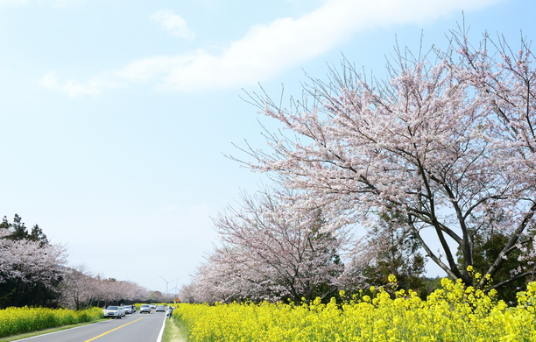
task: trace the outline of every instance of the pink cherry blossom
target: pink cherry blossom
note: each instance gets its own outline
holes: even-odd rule
[[[476,48],[469,44],[464,32],[453,32],[452,43],[459,46],[447,51],[412,57],[399,51],[398,58],[388,66],[389,78],[383,81],[367,79],[347,62],[343,63],[341,72],[333,71],[327,83],[314,78],[305,88],[304,99],[293,100],[287,109],[264,95],[251,97],[265,114],[280,121],[291,134],[266,133],[270,150],[261,150],[251,147],[242,149],[253,159],[245,162],[253,171],[274,173],[281,177],[286,188],[310,192],[309,202],[329,214],[341,215],[362,227],[375,226],[378,215],[390,211],[405,217],[404,228],[414,233],[428,257],[454,279],[461,278],[467,285],[473,282],[466,268],[473,264],[473,234],[497,231],[510,236],[498,258],[490,265],[486,273],[492,277],[517,244],[530,244],[536,204],[536,79],[535,59],[529,45],[522,41],[519,52],[512,52],[505,41],[494,42],[488,37]],[[462,266],[457,263],[457,249],[463,257]],[[440,253],[433,252],[438,245]],[[484,286],[485,279],[477,286]]]

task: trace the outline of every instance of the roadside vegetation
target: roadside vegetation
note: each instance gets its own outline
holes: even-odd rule
[[[166,319],[166,323],[162,338],[162,342],[186,342],[187,340],[184,334],[182,333],[185,331],[180,328],[182,325],[180,321],[173,319],[172,320]]]
[[[0,310],[0,338],[15,335],[58,327],[95,321],[102,319],[103,315],[102,309],[98,308],[93,308],[76,311],[65,309],[34,308],[24,307],[17,308],[15,307],[8,307],[10,308]]]
[[[252,193],[244,193],[212,219],[219,238],[213,250],[179,294],[182,301],[190,303],[277,302],[309,303],[319,297],[323,304],[341,300],[339,293],[355,294],[372,286],[387,285],[389,275],[397,276],[399,289],[414,290],[423,301],[438,287],[438,278],[425,279],[427,266],[434,267],[451,280],[480,291],[496,289],[498,298],[513,307],[517,305],[516,294],[536,279],[536,58],[529,39],[522,36],[519,43],[508,43],[503,36],[485,33],[475,42],[464,23],[447,33],[444,49],[440,43],[414,52],[397,46],[387,60],[384,77],[373,77],[345,58],[339,67],[329,67],[327,77],[310,77],[299,95],[277,93],[275,99],[263,89],[245,94],[245,99],[269,120],[274,120],[284,128],[271,130],[263,124],[266,145],[262,147],[243,143],[230,158],[254,172],[264,173],[271,181]],[[483,274],[477,281],[472,272]],[[381,75],[376,69],[371,75]]]
[[[528,39],[522,36],[519,44],[511,45],[499,34],[496,39],[485,31],[480,41],[473,42],[464,22],[448,33],[445,50],[435,43],[429,50],[410,51],[397,46],[387,60],[385,78],[371,77],[346,59],[339,68],[331,67],[327,78],[309,77],[300,96],[272,98],[264,89],[246,94],[245,99],[271,120],[276,120],[284,128],[272,131],[263,125],[266,147],[251,146],[248,142],[238,147],[239,156],[227,156],[255,172],[265,173],[273,182],[250,194],[246,193],[213,218],[219,241],[179,295],[183,302],[173,315],[184,327],[190,342],[225,341],[535,341],[536,263],[536,56]],[[425,278],[426,262],[441,269],[446,278]]]
[[[442,287],[431,294],[425,302],[415,292],[402,290],[392,292],[393,288],[371,288],[369,294],[361,293],[348,298],[341,294],[342,301],[332,300],[324,305],[319,298],[315,301],[298,305],[283,303],[238,303],[209,305],[205,304],[181,304],[174,314],[174,319],[184,326],[189,342],[230,341],[312,342],[317,341],[487,341],[534,341],[536,337],[535,311],[532,303],[536,303],[536,283],[529,283],[527,292],[518,292],[518,307],[509,307],[503,300],[497,300],[495,289],[487,293],[464,285],[461,280],[454,282],[446,278],[442,280]]]

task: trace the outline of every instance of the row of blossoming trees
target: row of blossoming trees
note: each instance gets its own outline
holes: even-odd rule
[[[536,82],[535,57],[526,38],[513,50],[503,38],[491,39],[486,33],[478,45],[471,45],[466,29],[451,31],[448,49],[416,54],[398,49],[388,65],[386,80],[368,79],[345,60],[340,71],[333,70],[328,81],[312,79],[299,100],[291,98],[287,107],[264,94],[250,94],[250,99],[265,115],[281,122],[287,131],[266,134],[270,148],[264,151],[248,145],[240,149],[249,157],[236,158],[254,171],[268,174],[280,181],[280,188],[244,197],[238,207],[230,208],[215,219],[222,243],[199,268],[192,284],[183,288],[183,298],[202,301],[266,298],[270,299],[329,296],[338,288],[355,287],[368,280],[363,270],[388,247],[389,236],[411,236],[427,259],[443,270],[446,276],[480,288],[502,288],[522,285],[535,276],[536,146]],[[475,282],[469,266],[484,275]]]
[[[50,243],[37,224],[29,232],[22,221],[20,216],[15,215],[14,221],[9,223],[5,216],[0,226],[0,308],[11,306],[55,306],[59,305],[75,309],[79,309],[91,306],[101,306],[109,304],[119,304],[123,301],[144,301],[150,298],[151,294],[144,288],[132,282],[126,281],[118,281],[112,278],[104,278],[99,275],[94,275],[83,265],[72,267],[67,267],[67,254],[64,245]]]
[[[143,302],[149,299],[150,295],[146,289],[131,281],[119,281],[113,278],[104,278],[98,275],[95,275],[88,271],[85,265],[79,265],[65,270],[62,280],[57,288],[59,303],[70,308],[78,310],[85,307],[97,306],[101,307],[113,304],[119,305],[123,303]]]
[[[299,209],[299,200],[294,192],[286,189],[268,188],[251,196],[244,193],[241,204],[235,207],[230,207],[213,220],[219,232],[222,243],[199,268],[193,284],[184,287],[181,296],[183,301],[226,302],[245,299],[254,300],[275,300],[288,299],[299,301],[303,298],[310,300],[317,297],[328,298],[336,294],[341,286],[347,286],[354,282],[360,283],[359,265],[342,264],[341,254],[351,248],[349,233],[344,224],[338,220],[328,219],[322,210]]]

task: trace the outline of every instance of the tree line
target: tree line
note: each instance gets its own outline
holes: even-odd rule
[[[450,278],[482,290],[498,289],[501,297],[515,301],[515,292],[535,277],[536,247],[534,243],[536,227],[536,80],[535,57],[526,36],[513,49],[504,38],[493,39],[486,32],[480,41],[472,44],[466,27],[462,25],[448,33],[448,47],[442,51],[436,47],[416,53],[396,47],[395,52],[388,60],[385,79],[368,77],[345,59],[339,69],[331,69],[327,81],[314,78],[304,85],[302,97],[276,101],[264,92],[248,94],[246,99],[268,117],[280,122],[284,129],[274,132],[264,131],[269,148],[261,149],[248,145],[239,147],[244,157],[229,156],[255,172],[266,173],[274,180],[274,186],[251,195],[244,194],[237,206],[230,207],[213,220],[221,242],[198,269],[191,284],[184,287],[182,296],[193,301],[272,300],[295,300],[333,297],[340,289],[354,291],[378,282],[385,284],[388,272],[398,275],[402,286],[426,287],[422,276],[426,262],[434,263]]]
[[[63,245],[50,243],[42,230],[37,224],[29,231],[19,215],[15,214],[13,221],[9,222],[5,215],[0,226],[0,308],[28,306],[56,307],[60,306],[78,310],[86,307],[138,302],[163,302],[173,300],[173,296],[155,291],[150,291],[131,281],[122,281],[92,273],[85,265],[69,266],[67,262],[67,251]]]

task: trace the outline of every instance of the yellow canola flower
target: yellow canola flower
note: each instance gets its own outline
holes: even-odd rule
[[[26,307],[10,307],[0,310],[0,337],[4,337],[40,330],[72,324],[94,321],[103,317],[102,308],[94,308],[78,311],[74,311],[66,309],[32,308]]]
[[[320,299],[299,305],[280,303],[244,303],[220,304],[212,306],[205,304],[181,304],[174,314],[175,319],[180,320],[187,333],[189,342],[228,341],[294,341],[299,342],[322,341],[409,341],[536,341],[536,326],[534,310],[532,303],[536,303],[536,283],[529,284],[526,291],[518,294],[519,302],[518,307],[509,307],[502,301],[495,300],[495,290],[488,293],[465,286],[459,281],[442,279],[442,288],[432,293],[426,301],[421,300],[414,291],[397,291],[394,298],[381,288],[371,297],[360,293],[341,303],[333,299],[327,303],[322,303]]]

